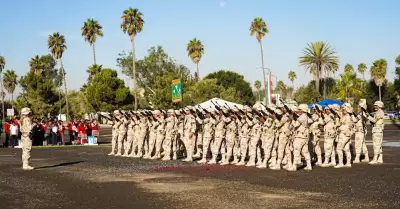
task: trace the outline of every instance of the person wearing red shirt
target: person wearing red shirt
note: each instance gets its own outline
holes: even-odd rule
[[[4,147],[8,147],[9,146],[10,134],[10,122],[11,121],[7,120],[6,121],[4,124],[4,130],[6,139],[5,140]]]
[[[74,120],[70,120],[70,121],[67,125],[68,132],[71,145],[74,140],[75,142],[74,131],[73,126],[75,126],[74,122],[72,121]]]
[[[94,138],[94,143],[97,144],[97,142],[99,135],[99,126],[97,120],[93,120],[91,124],[92,134]]]
[[[86,144],[87,142],[87,135],[86,128],[83,122],[79,123],[79,124],[77,128],[78,134],[78,140],[79,140],[81,144]]]

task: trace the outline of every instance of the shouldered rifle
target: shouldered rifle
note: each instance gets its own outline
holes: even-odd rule
[[[234,107],[236,107],[241,115],[243,116],[247,116],[246,117],[250,119],[248,120],[253,120],[253,118],[247,115],[246,112],[245,112],[241,109],[238,107],[236,106],[238,105],[234,105]]]
[[[325,104],[329,109],[331,113],[335,116],[339,117],[340,119],[340,117],[335,110],[334,111],[331,107],[330,108],[326,102]]]
[[[214,119],[215,119],[214,115],[206,109],[202,108],[199,104],[198,107],[198,108],[205,112],[206,114],[210,114],[210,116]],[[211,108],[211,107],[210,106],[210,108]]]
[[[318,108],[320,107],[317,105],[313,105],[317,112],[319,112],[323,120],[324,118],[324,114],[322,110]]]
[[[239,120],[243,119],[242,118],[239,114],[231,109],[227,104],[227,103],[224,104],[225,106],[231,114],[236,115]]]
[[[218,111],[222,113],[225,117],[229,117],[229,115],[223,112],[221,107],[220,107],[218,103],[216,104],[212,101],[211,100],[212,103]]]
[[[292,115],[293,119],[294,120],[296,121],[298,119],[299,115],[291,110],[283,101],[283,100],[280,99],[280,101],[284,106],[284,107],[289,114]]]

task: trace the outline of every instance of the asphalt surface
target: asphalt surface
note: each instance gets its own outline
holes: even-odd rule
[[[392,125],[386,125],[384,135],[384,165],[357,164],[350,168],[339,169],[314,167],[312,171],[300,170],[296,172],[276,171],[238,166],[200,165],[194,162],[148,160],[131,158],[111,157],[106,155],[110,150],[108,143],[111,136],[110,128],[102,127],[99,141],[104,144],[97,146],[64,146],[48,148],[33,148],[31,164],[38,169],[24,172],[21,168],[21,149],[0,149],[0,208],[36,208],[40,209],[53,208],[215,208],[354,208],[400,208],[400,145],[399,141],[400,129]],[[367,140],[369,152],[373,154],[369,134]]]

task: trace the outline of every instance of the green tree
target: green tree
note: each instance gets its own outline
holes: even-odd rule
[[[324,74],[324,79],[326,79],[326,76],[330,71],[337,70],[339,62],[334,48],[331,47],[329,43],[323,42],[311,42],[303,51],[303,56],[300,57],[299,60],[300,65],[305,67],[307,71],[309,71],[314,77],[316,81],[316,86],[317,92],[319,89],[319,85],[322,71]],[[323,93],[324,98],[326,98],[326,87],[324,84]]]
[[[124,81],[118,78],[117,71],[107,68],[95,75],[90,85],[86,87],[87,95],[86,93],[87,100],[94,109],[96,111],[106,111],[110,112],[114,110],[122,107],[132,103],[133,99],[130,90],[124,85]]]
[[[395,72],[396,78],[395,76],[394,85],[395,89],[397,89],[397,95],[400,95],[400,55],[396,57],[395,64],[396,62]]]
[[[69,115],[68,96],[67,85],[65,75],[66,75],[62,60],[62,56],[64,52],[67,48],[65,39],[64,35],[62,35],[57,32],[56,32],[51,35],[49,35],[48,44],[48,48],[50,49],[51,53],[56,60],[59,60],[61,66],[60,71],[60,72],[63,77],[64,88],[66,107],[66,114],[67,120],[69,119]]]
[[[89,42],[90,46],[91,46],[93,51],[94,65],[96,65],[96,64],[95,43],[97,39],[97,36],[103,36],[102,26],[95,20],[91,18],[88,18],[81,29],[82,33],[83,38],[84,36],[85,41]]]
[[[4,110],[4,93],[3,86],[4,85],[0,84],[1,88],[1,92],[0,93],[2,95],[0,95],[2,103],[2,119],[6,118],[5,117]],[[0,56],[0,81],[2,80],[1,78],[3,70],[4,70],[6,62],[4,57],[2,56]]]
[[[138,100],[139,98],[141,107],[145,108],[150,100],[157,107],[171,107],[171,80],[175,79],[182,78],[184,93],[185,94],[189,88],[194,83],[189,70],[186,66],[177,63],[165,52],[161,46],[151,47],[148,51],[148,55],[136,62],[136,73],[138,88]],[[132,53],[127,54],[122,52],[117,60],[117,65],[121,68],[123,73],[131,78],[133,77],[132,72]],[[187,104],[188,96],[184,95],[183,104]]]
[[[137,109],[137,84],[135,66],[136,59],[135,50],[135,37],[138,33],[142,32],[144,23],[143,16],[143,14],[137,9],[130,8],[126,10],[124,10],[122,17],[121,15],[122,22],[120,26],[123,31],[123,32],[128,34],[130,38],[132,46],[132,67],[133,83],[134,95],[135,99],[134,106],[135,112]]]
[[[243,75],[241,75],[235,72],[223,70],[219,70],[219,71],[212,73],[208,74],[204,79],[217,79],[217,84],[223,86],[225,90],[231,89],[229,90],[233,93],[234,93],[233,97],[235,97],[235,101],[240,103],[245,104],[251,105],[255,103],[255,99],[249,82],[245,81]]]
[[[258,100],[261,101],[261,91],[260,93],[261,86],[261,82],[258,80],[256,80],[254,84],[254,86],[257,90],[258,98],[259,96]]]
[[[297,77],[296,73],[294,71],[290,71],[288,75],[288,79],[291,81],[292,85],[293,89],[294,87],[294,81]]]
[[[283,98],[285,97],[284,92],[285,94],[286,87],[285,83],[283,81],[279,80],[277,84],[277,88],[280,94]]]
[[[34,114],[43,117],[49,113],[56,116],[60,106],[64,104],[65,100],[63,101],[59,99],[59,91],[57,90],[57,86],[62,75],[59,74],[59,70],[55,68],[56,64],[56,60],[50,55],[46,55],[38,57],[38,62],[30,62],[30,69],[25,76],[22,76],[19,81],[19,83],[22,89],[21,93],[15,102],[16,107],[20,109],[27,106],[31,108]],[[36,56],[30,60],[36,60]],[[36,73],[40,71],[40,75]],[[42,69],[37,69],[40,67]]]
[[[317,102],[318,100],[319,94],[317,90],[315,88],[315,82],[314,84],[310,82],[307,86],[303,85],[299,87],[296,91],[294,95],[295,101],[297,101],[299,104],[302,103],[308,104]]]
[[[86,72],[88,73],[88,84],[89,86],[91,82],[93,78],[94,78],[96,74],[100,73],[102,69],[102,65],[101,65],[94,64],[90,66]]]
[[[3,82],[4,87],[8,93],[11,94],[11,102],[13,105],[14,97],[14,93],[17,83],[18,85],[17,78],[18,77],[14,70],[8,70],[4,73]]]
[[[352,73],[354,73],[355,72],[353,66],[349,64],[346,64],[344,68],[344,72],[347,73],[347,72]]]
[[[371,77],[379,88],[379,100],[382,101],[381,98],[381,88],[383,83],[386,79],[387,69],[387,61],[384,59],[378,59],[380,60],[376,60],[371,67],[370,72],[371,70]]]
[[[361,75],[362,73],[363,79],[365,82],[365,73],[367,69],[367,67],[365,63],[360,63],[358,66],[358,71]]]
[[[188,55],[196,65],[196,71],[195,80],[197,81],[200,79],[198,63],[199,63],[204,53],[204,47],[200,40],[198,40],[195,38],[191,40],[190,40],[188,44],[187,45],[187,49]]]
[[[362,95],[364,93],[363,90],[362,85],[363,81],[357,77],[356,73],[355,73],[351,71],[348,71],[340,75],[341,79],[337,81],[337,84],[335,89],[336,95],[340,99],[344,100],[346,99],[348,103],[352,103],[351,100]]]
[[[260,46],[261,54],[261,62],[262,66],[261,66],[263,74],[264,86],[264,87],[267,86],[266,81],[266,77],[264,64],[263,49],[262,44],[262,40],[269,32],[267,25],[261,17],[257,17],[251,22],[250,29],[250,36],[256,35],[255,36]],[[267,97],[267,93],[265,88],[265,97]]]

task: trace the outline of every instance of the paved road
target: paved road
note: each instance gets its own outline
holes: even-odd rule
[[[385,164],[373,166],[365,164],[354,165],[350,168],[340,169],[315,167],[311,172],[304,171],[292,172],[234,166],[204,165],[179,161],[168,161],[148,160],[107,156],[109,145],[95,146],[34,148],[32,152],[32,165],[39,169],[32,171],[23,171],[20,167],[21,149],[0,149],[0,200],[1,208],[36,208],[40,209],[55,208],[180,208],[227,208],[231,209],[252,208],[390,208],[400,208],[400,147],[384,147],[385,157]],[[400,130],[394,127],[386,126],[385,141],[397,142]],[[108,142],[107,128],[103,128],[103,142]],[[373,147],[368,146],[371,154]]]

